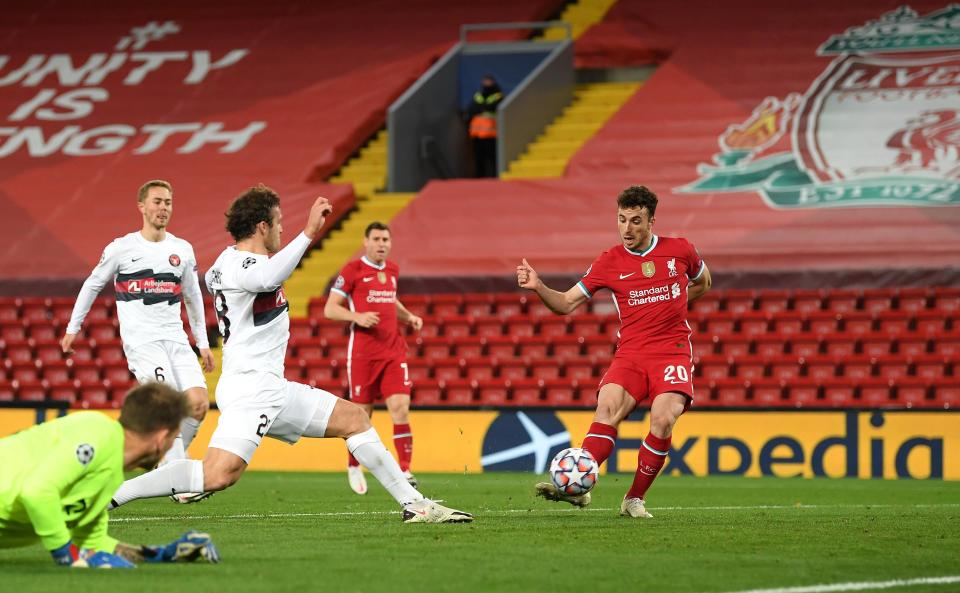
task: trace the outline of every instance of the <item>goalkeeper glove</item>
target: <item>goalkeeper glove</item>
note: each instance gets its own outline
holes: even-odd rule
[[[92,568],[135,568],[136,565],[124,558],[118,555],[102,551],[98,551],[87,549],[81,552],[80,561],[86,563],[85,566]]]
[[[196,531],[190,531],[171,543],[164,546],[143,546],[142,551],[145,561],[157,563],[162,562],[192,562],[200,559],[212,563],[220,562],[220,555],[209,534]]]
[[[62,546],[50,552],[53,559],[56,564],[62,566],[70,566],[80,558],[79,550],[77,548],[71,540]]]

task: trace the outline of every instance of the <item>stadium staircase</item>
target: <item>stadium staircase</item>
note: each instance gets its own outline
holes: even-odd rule
[[[615,4],[617,0],[581,0],[568,5],[560,16],[561,20],[571,25],[573,38],[577,39],[593,25],[601,21],[609,10]],[[559,41],[566,38],[566,29],[559,27],[554,27],[545,30],[540,39],[547,41]]]
[[[572,102],[517,159],[511,162],[507,171],[501,175],[501,179],[556,178],[562,176],[571,157],[588,140],[610,119],[642,84],[635,82],[618,82],[614,83],[595,83],[578,85]]]

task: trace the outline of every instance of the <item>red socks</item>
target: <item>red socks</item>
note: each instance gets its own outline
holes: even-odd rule
[[[393,427],[393,433],[394,445],[397,452],[399,466],[402,471],[409,471],[412,456],[413,446],[412,432],[409,424],[395,424]]]
[[[617,428],[609,425],[597,422],[593,422],[590,427],[581,447],[591,453],[599,465],[602,465],[609,457],[614,447],[617,436]]]
[[[348,451],[348,467],[357,467],[360,465],[358,460]]]
[[[665,463],[672,438],[660,438],[652,434],[648,434],[639,451],[638,458],[638,466],[633,483],[627,494],[627,498],[638,498],[643,499],[646,493]]]

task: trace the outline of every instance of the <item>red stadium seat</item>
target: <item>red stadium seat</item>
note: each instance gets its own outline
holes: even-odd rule
[[[824,297],[820,291],[816,290],[800,290],[793,293],[793,304],[792,309],[802,315],[823,309]]]
[[[319,320],[324,319],[324,310],[326,303],[326,299],[322,297],[312,297],[308,303],[308,317],[314,319]]]
[[[468,379],[476,381],[494,379],[497,369],[497,363],[495,359],[486,357],[477,357],[465,359],[466,367],[465,372]]]
[[[804,319],[803,314],[795,312],[788,312],[780,314],[773,318],[771,331],[784,336],[793,336],[804,332]]]
[[[451,355],[453,341],[446,337],[420,337],[418,341],[421,351],[421,356],[425,358],[433,358],[446,357]]]
[[[15,380],[14,383],[17,387],[17,400],[24,401],[42,401],[46,399],[47,393],[46,385],[37,378],[32,380]]]
[[[44,321],[33,323],[27,327],[28,337],[36,341],[50,341],[57,340],[62,336],[60,329],[55,323],[45,319]]]
[[[793,355],[783,355],[770,358],[770,366],[771,378],[776,381],[787,382],[796,380],[800,375],[802,367],[802,359]]]
[[[874,318],[872,313],[858,312],[841,314],[842,323],[843,327],[842,330],[847,333],[862,335],[873,331],[874,325]]]
[[[584,408],[595,409],[597,405],[598,387],[597,383],[586,383],[580,382],[576,388],[576,398]]]
[[[720,346],[721,354],[728,357],[737,357],[746,356],[750,354],[753,339],[749,337],[733,336],[729,336],[719,342]],[[783,341],[778,341],[777,343],[782,351]]]
[[[596,376],[596,368],[594,364],[591,360],[577,359],[568,359],[563,363],[564,371],[564,376],[567,380],[590,381]]]
[[[509,382],[501,379],[494,379],[490,380],[482,381],[477,382],[477,396],[480,405],[491,406],[504,406],[509,405]]]
[[[524,296],[516,294],[499,294],[494,296],[495,304],[495,311],[496,315],[502,318],[507,317],[512,317],[520,315],[524,312],[524,308],[526,301]]]
[[[787,395],[788,405],[799,408],[815,408],[824,406],[824,402],[818,399],[819,391],[819,385],[814,382],[804,380],[800,380],[787,384]]]
[[[420,380],[415,382],[412,391],[412,400],[415,406],[419,407],[428,406],[440,406],[445,404],[442,397],[443,390],[439,382],[430,380]]]
[[[876,314],[892,309],[892,298],[893,294],[890,289],[871,289],[864,291],[862,300],[863,304],[863,310],[870,314]]]
[[[5,340],[4,355],[7,360],[14,362],[33,361],[35,357],[31,343],[25,339],[19,340]]]
[[[858,343],[857,337],[850,334],[842,333],[830,333],[821,336],[822,347],[825,354],[836,356],[852,356],[856,354]]]
[[[519,355],[529,357],[532,359],[541,358],[546,358],[549,352],[551,341],[544,337],[534,336],[518,341]],[[579,343],[577,347],[579,350]]]
[[[707,322],[706,333],[723,337],[735,333],[736,323],[736,316],[728,312],[718,312],[710,316]]]
[[[951,380],[940,383],[936,383],[933,387],[933,406],[946,409],[960,409],[960,380],[955,375]],[[0,394],[2,394],[2,389],[0,389]]]
[[[100,361],[89,361],[75,361],[72,366],[74,378],[87,383],[102,380]]]
[[[765,379],[754,381],[751,382],[752,401],[759,407],[777,407],[785,405],[785,401],[783,397],[783,392],[784,384],[780,381]]]
[[[325,347],[326,357],[330,359],[341,361],[346,361],[349,351],[349,338],[332,338],[321,340]]]
[[[527,314],[532,317],[536,318],[549,317],[557,315],[542,303],[539,298],[532,298],[527,303]]]
[[[340,398],[346,398],[348,395],[348,382],[346,378],[342,378],[342,379],[318,382],[311,382],[310,385],[314,387],[328,392]]]
[[[464,379],[450,381],[444,382],[445,398],[448,404],[452,406],[471,406],[476,404],[475,395],[476,382]]]
[[[710,315],[720,310],[721,300],[718,292],[710,292],[693,302],[690,308],[691,311],[702,314]]]
[[[10,321],[4,321],[0,322],[0,339],[7,342],[14,341],[22,341],[27,339],[27,333],[25,323],[19,320],[12,320]]]
[[[546,317],[542,318],[539,324],[539,334],[548,337],[557,337],[569,334],[570,324],[566,317],[555,317]]]
[[[807,324],[809,332],[820,335],[836,333],[838,330],[840,316],[835,312],[831,311],[824,311],[822,312],[816,312],[812,313],[807,316]]]
[[[423,359],[418,359],[412,360],[411,358],[408,368],[409,378],[415,384],[421,381],[431,379],[430,374],[431,370],[427,363],[427,361]]]
[[[495,302],[493,296],[487,293],[476,293],[472,294],[467,294],[463,295],[464,306],[463,313],[474,318],[482,318],[490,316],[494,313]]]
[[[462,307],[462,296],[458,294],[437,294],[432,297],[431,315],[439,317],[451,317],[460,315]]]
[[[484,339],[474,336],[465,336],[452,339],[452,354],[462,358],[475,358],[482,355],[485,347]]]
[[[108,383],[101,381],[77,381],[77,398],[83,407],[104,407],[110,404],[112,391]],[[113,399],[118,405],[122,404],[123,399],[128,390],[123,388],[117,387]]]
[[[491,337],[503,335],[503,322],[498,318],[485,318],[476,320],[475,325],[477,335],[483,337]]]
[[[91,340],[98,342],[104,342],[111,341],[119,337],[119,326],[116,320],[112,319],[88,320],[86,325],[86,336]]]
[[[443,317],[426,316],[422,316],[423,320],[423,325],[417,337],[426,338],[432,338],[441,335],[441,331],[443,326]]]
[[[48,380],[48,398],[57,401],[65,401],[72,404],[79,400],[79,389],[77,384],[74,380],[66,379],[61,380]]]
[[[874,367],[874,360],[871,356],[854,355],[849,356],[839,357],[839,360],[842,366],[842,376],[848,379],[859,381],[869,380],[873,375]]]
[[[955,313],[960,311],[960,289],[956,288],[937,288],[933,290],[932,303],[932,308],[942,312]]]
[[[571,407],[580,404],[576,399],[578,382],[567,379],[558,379],[556,380],[546,380],[543,382],[544,400],[545,404],[552,407]]]
[[[53,382],[62,383],[71,380],[70,376],[71,372],[72,362],[60,360],[42,362],[41,371],[42,378],[52,384]]]
[[[836,358],[828,355],[809,357],[804,359],[805,376],[810,379],[819,383],[828,380],[832,379],[837,376],[837,372],[838,362]]]
[[[575,358],[581,356],[584,351],[583,345],[586,341],[586,338],[570,335],[568,336],[557,336],[548,339],[552,345],[551,352],[551,356],[555,358]],[[606,336],[593,336],[598,341],[602,341],[606,340]],[[611,349],[608,343],[607,352]]]
[[[447,358],[431,359],[430,362],[433,369],[433,375],[436,380],[441,381],[448,381],[462,378],[465,365],[465,362],[461,359],[451,357]]]
[[[508,334],[512,336],[523,337],[531,336],[535,335],[535,321],[530,317],[523,315],[507,317],[505,324]]]
[[[711,387],[715,394],[714,404],[726,407],[740,407],[747,406],[751,403],[748,399],[748,393],[749,383],[736,379],[725,379],[711,382]]]
[[[746,311],[741,314],[740,321],[740,333],[750,337],[766,334],[769,326],[769,314],[761,311]]]
[[[754,301],[755,297],[753,291],[732,289],[727,291],[723,294],[724,310],[735,314],[740,315],[748,311],[754,311]]]
[[[898,381],[895,386],[897,403],[903,407],[912,408],[926,408],[935,406],[934,399],[930,396],[930,388],[928,383],[921,379],[909,378]]]
[[[572,319],[571,326],[571,333],[576,336],[584,337],[604,334],[603,329],[604,322],[602,317],[592,314],[583,314]]]
[[[529,362],[527,360],[515,359],[508,359],[504,360],[499,360],[499,378],[514,380],[526,378],[528,375]]]
[[[790,337],[790,353],[796,356],[805,357],[815,356],[821,354],[821,336],[810,334],[800,334]]]
[[[548,405],[542,395],[542,383],[537,379],[523,379],[519,380],[510,381],[512,403],[517,406],[525,407],[527,406],[534,407]]]
[[[301,360],[303,364],[303,376],[308,382],[312,381],[317,382],[328,382],[340,378],[340,366],[339,361],[322,358],[305,358]],[[409,372],[412,379],[414,375],[412,367]],[[414,365],[418,368],[424,368],[420,365]]]
[[[890,334],[901,334],[910,331],[911,317],[910,313],[903,311],[894,311],[879,312],[877,320],[877,327],[878,331]]]
[[[11,380],[4,378],[0,379],[0,401],[5,402],[13,401],[16,397],[16,384]]]
[[[929,350],[929,340],[925,332],[924,334],[911,334],[901,335],[897,337],[896,344],[897,352],[902,355],[909,356],[920,356],[926,354]]]
[[[825,308],[831,312],[845,314],[858,310],[858,303],[860,296],[858,291],[848,290],[834,290],[825,296]]]
[[[922,310],[916,312],[915,317],[916,329],[917,333],[926,334],[945,330],[948,317],[942,311],[936,311]]]
[[[451,315],[443,318],[443,335],[453,338],[471,335],[472,331],[472,319],[466,316],[455,316]]]
[[[750,356],[746,356],[735,359],[734,364],[734,375],[739,379],[749,381],[755,381],[763,378],[765,374],[767,362],[764,357]]]
[[[760,293],[756,299],[758,305],[758,309],[771,315],[776,315],[782,313],[788,309],[789,305],[789,292],[780,290],[768,290]]]
[[[877,373],[880,378],[890,381],[899,381],[907,377],[909,366],[909,361],[897,355],[887,355],[885,356],[877,357],[876,362]]]
[[[607,336],[595,336],[584,339],[584,343],[583,352],[588,356],[593,356],[612,355],[615,349],[615,342],[610,340]],[[556,351],[556,346],[554,350]]]
[[[322,337],[313,337],[294,341],[291,339],[291,345],[294,346],[293,350],[296,354],[296,358],[311,359],[323,358],[326,355]]]
[[[31,325],[34,324],[50,323],[51,319],[49,308],[52,303],[47,299],[36,300],[34,299],[25,300],[21,304],[20,317]]]
[[[767,335],[763,336],[758,336],[754,339],[755,349],[755,353],[760,356],[770,357],[779,355],[785,353],[789,342],[783,336],[777,335]],[[724,348],[724,353],[727,353]]]
[[[894,403],[891,399],[891,386],[889,382],[881,379],[868,379],[859,381],[859,402],[866,407],[881,407],[890,406]]]
[[[956,358],[960,358],[960,328],[955,327],[952,331],[944,332],[940,332],[932,336],[933,350],[935,353]]]
[[[558,359],[541,359],[533,361],[531,367],[532,377],[536,379],[556,379],[560,377],[561,363]]]
[[[723,342],[718,336],[704,336],[700,334],[694,334],[692,339],[693,357],[707,356],[715,354],[717,349],[717,344],[722,346]],[[725,336],[725,340],[730,339],[735,340],[740,339],[735,335],[733,336]]]
[[[316,336],[320,338],[338,338],[349,334],[349,324],[343,322],[323,319],[316,321]],[[310,339],[308,336],[299,338],[300,339]]]
[[[916,376],[927,381],[938,381],[944,378],[951,365],[951,358],[935,354],[929,355],[923,354],[912,358]],[[953,365],[953,372],[955,376],[958,370],[956,365]]]
[[[927,308],[931,290],[927,288],[909,288],[900,290],[897,296],[897,309],[915,314]]]
[[[508,359],[516,356],[518,341],[516,337],[502,336],[504,337],[490,338],[486,339],[486,352],[488,356],[500,359]]]
[[[863,335],[860,340],[862,354],[875,357],[884,356],[890,353],[895,343],[894,337],[886,334],[872,333]]]
[[[403,305],[409,310],[422,317],[428,313],[430,305],[431,299],[430,295],[426,294],[404,294],[402,300]]]
[[[128,383],[134,380],[134,379],[125,363],[118,364],[112,364],[104,366],[103,371],[103,377],[112,383],[117,384],[121,384]]]
[[[701,377],[707,381],[719,381],[730,377],[730,366],[732,362],[730,358],[722,355],[712,355],[714,356],[704,357],[696,361],[694,365],[695,370],[699,371]]]
[[[7,297],[0,297],[0,322],[16,321],[20,319],[20,307],[21,303],[19,299]]]
[[[64,361],[66,360],[59,343],[58,339],[50,339],[46,340],[35,340],[34,351],[36,358],[42,362],[59,361]]]
[[[838,408],[855,407],[858,403],[855,397],[855,383],[841,379],[828,380],[823,384],[824,404],[833,407]]]
[[[10,361],[8,365],[8,370],[10,377],[14,380],[22,383],[24,382],[39,381],[40,377],[40,370],[35,360],[18,360],[16,361]]]

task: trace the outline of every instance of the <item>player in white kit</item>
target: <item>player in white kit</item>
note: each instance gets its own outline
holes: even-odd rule
[[[322,390],[284,379],[284,360],[289,334],[288,304],[281,287],[319,233],[331,206],[325,198],[316,198],[303,231],[284,248],[280,250],[282,227],[278,195],[262,185],[252,188],[233,201],[227,214],[227,229],[238,243],[224,250],[205,277],[208,288],[214,295],[220,329],[224,339],[223,372],[215,393],[221,415],[203,462],[188,460],[174,462],[125,483],[114,497],[113,507],[136,499],[160,496],[174,492],[219,491],[237,482],[265,435],[293,444],[301,437],[344,437],[348,449],[381,483],[401,506],[402,521],[436,523],[473,521],[470,514],[448,508],[426,498],[408,483],[394,457],[388,452],[362,407]]]
[[[64,353],[72,354],[72,346],[95,299],[108,282],[113,282],[123,348],[130,370],[140,383],[154,381],[164,383],[186,394],[191,414],[181,423],[181,433],[164,458],[164,462],[186,458],[186,452],[209,408],[209,398],[203,373],[182,326],[180,302],[185,303],[190,326],[206,371],[212,371],[215,363],[207,338],[202,297],[197,276],[197,261],[191,244],[166,231],[173,211],[173,189],[167,181],[153,180],[144,184],[138,191],[138,207],[144,220],[141,230],[117,238],[105,248],[99,262],[81,288],[61,344]]]

